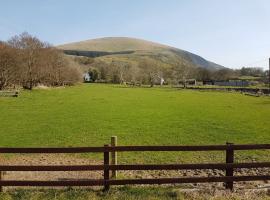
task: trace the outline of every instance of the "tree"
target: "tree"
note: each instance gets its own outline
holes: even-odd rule
[[[142,73],[143,75],[143,73],[140,68],[139,69],[137,65],[131,65],[131,67],[130,67],[127,75],[127,79],[133,84],[137,84],[136,83],[140,85],[142,84],[143,80],[143,79],[141,75]]]
[[[37,38],[32,36],[27,33],[22,33],[21,35],[12,37],[8,42],[0,42],[0,89],[13,85],[18,85],[31,90],[35,85],[42,84],[48,86],[57,86],[74,84],[81,79],[81,73],[76,62],[64,55],[62,51],[57,49],[46,43],[41,41]],[[91,62],[88,58],[85,62]]]
[[[235,78],[235,72],[233,70],[226,68],[225,68],[214,72],[213,73],[212,75],[214,80],[218,80],[222,81],[224,80],[228,80],[232,78]]]
[[[153,60],[148,59],[144,59],[142,60],[141,60],[139,64],[139,68],[140,68],[142,72],[142,76],[144,76],[144,82],[147,82],[145,83],[150,84],[150,87],[153,87],[155,83],[156,77],[157,77],[156,74],[156,67],[154,62],[153,61]]]
[[[113,60],[111,64],[111,65],[118,73],[118,77],[120,84],[122,84],[128,80],[128,73],[131,67],[128,62],[121,61],[117,61]]]
[[[92,82],[95,82],[99,77],[99,71],[95,68],[90,68],[88,71],[88,73],[91,78]]]
[[[16,58],[16,50],[12,48],[5,43],[4,42],[0,42],[0,90],[4,89],[6,87],[11,85],[15,83],[16,79],[16,73],[17,73],[16,69],[17,65]]]
[[[264,75],[264,71],[263,68],[255,67],[242,67],[240,70],[240,75],[243,76],[249,76],[262,77]]]
[[[54,48],[50,48],[49,51],[51,56],[51,60],[47,60],[47,65],[51,65],[51,69],[49,73],[53,75],[53,79],[51,83],[48,83],[53,86],[71,85],[81,80],[82,74],[79,70],[75,63],[67,57],[63,55],[63,53],[59,50]]]
[[[194,66],[188,65],[190,64],[182,60],[178,61],[180,62],[175,63],[174,67],[174,71],[173,75],[177,83],[182,82],[186,87],[186,83],[187,79],[194,77],[195,72],[196,68]]]
[[[105,82],[109,82],[110,77],[109,74],[111,70],[110,69],[110,65],[105,62],[101,60],[97,59],[95,59],[93,63],[91,65],[91,69],[94,68],[99,72],[99,75],[97,79],[102,81]]]
[[[211,71],[210,71],[207,69],[199,67],[199,68],[196,69],[196,76],[195,74],[196,79],[200,81],[204,81],[211,80],[211,75],[212,75]]]
[[[21,65],[22,65],[20,73],[21,73],[21,78],[22,86],[27,89],[31,90],[36,83],[38,79],[39,71],[39,67],[40,67],[38,62],[40,58],[41,54],[41,49],[46,47],[46,44],[41,42],[38,38],[32,36],[25,32],[18,36],[15,36],[8,41],[9,45],[19,50],[19,57]]]
[[[159,60],[155,60],[154,65],[156,66],[155,68],[156,74],[156,78],[157,78],[160,85],[161,86],[164,84],[165,80],[165,70],[166,72],[165,68],[166,69],[164,64],[160,61]]]

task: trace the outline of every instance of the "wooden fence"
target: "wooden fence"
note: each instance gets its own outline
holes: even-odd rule
[[[251,181],[270,180],[270,174],[254,176],[234,176],[234,169],[249,168],[270,168],[270,162],[248,163],[234,163],[234,151],[257,150],[270,149],[270,144],[261,144],[239,145],[228,143],[224,145],[192,146],[116,146],[104,145],[104,147],[83,147],[61,148],[0,148],[0,153],[25,153],[23,154],[50,153],[58,154],[65,153],[103,153],[104,157],[104,163],[100,165],[82,165],[34,166],[0,165],[0,171],[98,171],[96,170],[103,171],[103,179],[76,180],[58,181],[42,181],[20,180],[0,180],[0,187],[7,186],[104,186],[104,191],[108,190],[111,185],[144,184],[165,184],[188,183],[224,182],[227,189],[233,190],[233,183],[240,181]],[[226,151],[226,162],[222,163],[196,164],[159,164],[121,165],[110,163],[110,153],[115,156],[117,152],[134,152],[137,151],[201,151]],[[127,170],[194,170],[196,169],[214,169],[225,170],[226,174],[225,176],[213,177],[192,177],[170,178],[140,179],[119,179],[110,177],[110,171]]]

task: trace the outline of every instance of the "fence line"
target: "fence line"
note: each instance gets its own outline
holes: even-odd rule
[[[270,168],[270,162],[246,163],[234,163],[234,152],[240,150],[253,150],[270,149],[270,144],[254,144],[236,145],[229,143],[225,145],[190,146],[114,146],[104,145],[104,147],[83,147],[61,148],[6,148],[4,147],[0,148],[0,153],[103,153],[103,164],[99,165],[69,165],[47,166],[34,166],[0,165],[0,171],[103,171],[103,179],[56,181],[33,181],[29,180],[25,181],[11,180],[0,180],[0,190],[4,186],[104,186],[105,191],[109,190],[110,185],[143,184],[164,184],[187,183],[224,182],[226,189],[233,190],[233,186],[234,182],[243,181],[247,181],[270,180],[270,175],[250,176],[234,176],[234,169],[249,168]],[[128,165],[119,165],[115,162],[118,159],[109,156],[116,156],[114,152],[125,151],[129,152],[138,151],[226,151],[226,163],[190,164],[162,164],[156,165],[152,164]],[[116,172],[120,170],[188,170],[200,169],[214,169],[225,170],[225,176],[213,177],[192,177],[170,178],[144,179],[117,179],[117,176],[110,177],[110,172]]]
[[[239,145],[231,144],[229,145],[212,145],[190,146],[119,146],[89,147],[77,147],[59,148],[55,147],[47,148],[18,148],[0,147],[0,153],[55,153],[95,153],[108,151],[109,152],[119,152],[142,151],[214,151],[237,150],[255,150],[270,149],[270,144],[243,144]]]

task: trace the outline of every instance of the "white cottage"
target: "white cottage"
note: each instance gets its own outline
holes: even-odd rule
[[[87,82],[91,82],[91,77],[89,73],[85,73],[84,76],[84,81]]]

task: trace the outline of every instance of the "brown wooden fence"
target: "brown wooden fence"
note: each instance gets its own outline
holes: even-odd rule
[[[249,181],[270,180],[270,174],[255,176],[234,176],[234,169],[249,168],[270,168],[270,162],[250,163],[234,163],[234,151],[257,150],[270,149],[270,144],[262,144],[236,145],[227,143],[226,145],[191,146],[114,146],[104,145],[104,147],[83,147],[61,148],[0,148],[0,153],[34,153],[83,153],[104,153],[104,163],[101,165],[80,165],[42,166],[22,166],[14,165],[10,166],[0,165],[0,171],[95,171],[99,170],[104,172],[103,179],[80,180],[54,181],[9,180],[0,180],[0,187],[7,186],[104,186],[104,190],[108,190],[111,185],[144,184],[165,184],[188,183],[224,182],[227,189],[233,190],[233,183],[240,181]],[[155,165],[151,164],[129,165],[118,165],[110,164],[110,152],[133,152],[136,151],[226,151],[226,163],[192,164],[163,164]],[[141,179],[123,179],[119,180],[110,178],[110,171],[127,170],[188,170],[200,169],[214,169],[225,170],[226,174],[225,176],[213,177],[193,177],[171,178]]]

